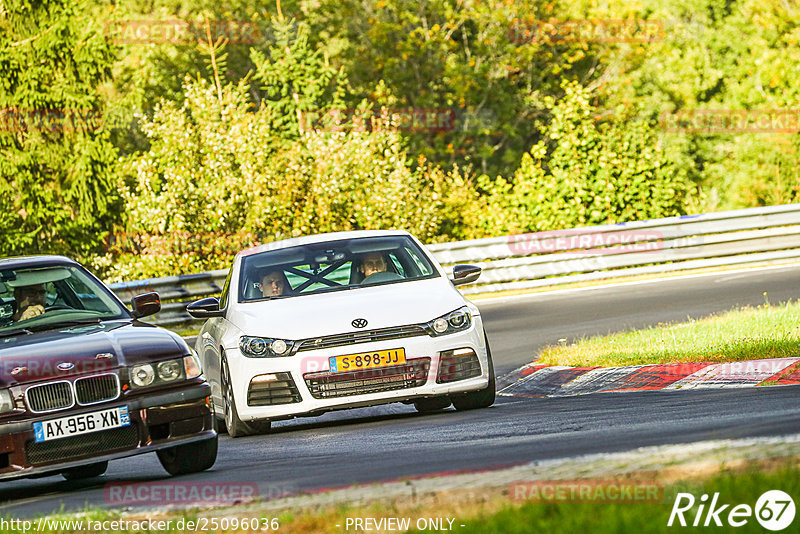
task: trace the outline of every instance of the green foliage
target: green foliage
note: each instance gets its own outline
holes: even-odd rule
[[[545,129],[545,138],[537,143],[523,156],[521,165],[512,180],[481,178],[481,184],[488,192],[491,218],[484,221],[487,231],[509,233],[549,230],[663,217],[685,213],[689,190],[685,169],[674,163],[673,158],[659,143],[655,131],[647,122],[619,117],[598,121],[595,117],[596,109],[590,102],[590,91],[576,84],[564,84],[565,97],[557,102],[552,99],[546,101],[553,118]]]
[[[343,87],[337,71],[330,64],[327,57],[319,50],[314,50],[309,41],[309,27],[305,24],[281,16],[271,22],[276,42],[264,53],[255,48],[250,55],[256,70],[254,78],[258,81],[265,94],[261,103],[272,119],[271,127],[280,137],[292,140],[299,140],[301,127],[305,127],[304,115],[323,113],[333,107],[342,107]]]
[[[42,2],[18,0],[4,3],[0,15],[0,108],[3,112],[0,134],[0,197],[2,204],[0,219],[0,255],[35,253],[69,253],[83,256],[97,251],[107,230],[111,227],[120,210],[119,199],[112,176],[115,153],[106,132],[100,125],[104,107],[96,87],[109,76],[115,50],[103,38],[97,23],[83,15],[85,4],[53,0]]]
[[[106,243],[116,248],[93,264],[117,279],[195,271],[224,266],[231,253],[250,244],[297,234],[355,228],[405,227],[429,241],[469,238],[800,201],[799,135],[795,133],[712,133],[664,130],[658,118],[675,111],[796,110],[800,90],[794,82],[800,67],[800,10],[783,0],[644,0],[636,3],[440,0],[310,0],[214,2],[210,0],[95,1],[79,2],[14,0],[0,6],[0,110],[5,110],[0,138],[0,254],[54,252],[89,257]],[[187,41],[114,45],[113,22],[177,19],[201,26],[204,21],[250,21],[260,29],[255,40],[241,43],[195,37]],[[644,19],[660,24],[663,32],[650,42],[556,39],[525,33],[537,21],[584,20]],[[335,131],[309,131],[314,118],[338,108],[357,108],[370,117],[400,108],[453,113],[454,124],[438,131],[395,130],[381,123]],[[28,114],[27,127],[8,126],[8,117]],[[43,128],[38,112],[57,120]]]
[[[474,191],[457,170],[446,173],[420,159],[413,168],[397,131],[313,132],[299,128],[300,115],[286,111],[310,109],[310,103],[325,105],[322,89],[315,93],[311,82],[325,79],[327,66],[311,53],[304,53],[306,41],[300,38],[276,44],[270,56],[281,68],[268,78],[272,99],[256,108],[249,102],[246,84],[215,86],[203,80],[185,79],[183,103],[163,102],[151,119],[144,119],[142,128],[151,147],[147,153],[130,157],[126,163],[128,232],[114,238],[115,254],[121,254],[123,262],[110,254],[95,263],[112,281],[227,267],[234,252],[256,243],[300,235],[342,230],[388,228],[404,228],[428,241],[461,238],[475,198]],[[255,58],[263,72],[266,59]],[[300,97],[295,88],[309,88]]]
[[[760,111],[792,110],[796,113],[800,90],[795,81],[800,68],[800,10],[795,3],[772,0],[740,0],[733,2],[722,0],[649,0],[642,6],[651,19],[663,21],[663,39],[650,44],[636,61],[609,77],[603,91],[613,105],[626,105],[645,117],[657,117],[661,112],[714,110],[731,113],[742,110]],[[800,199],[797,160],[800,137],[797,133],[744,132],[729,133],[678,132],[667,135],[663,142],[681,147],[684,157],[691,160],[690,178],[704,189],[708,200],[706,209],[721,210],[794,202]],[[619,56],[612,64],[625,61],[622,49]]]
[[[540,135],[534,125],[540,107],[536,97],[540,94],[557,94],[561,78],[580,79],[592,61],[579,43],[552,46],[518,39],[512,30],[515,21],[531,18],[549,18],[559,13],[558,5],[532,1],[498,2],[455,2],[451,0],[432,0],[421,3],[413,0],[323,0],[306,6],[303,13],[319,38],[319,45],[342,65],[350,82],[353,103],[367,98],[372,105],[403,109],[452,110],[456,119],[453,129],[442,131],[406,132],[411,151],[443,165],[459,165],[492,175],[514,172],[522,155]]]

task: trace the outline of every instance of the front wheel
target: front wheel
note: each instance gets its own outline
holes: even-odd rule
[[[179,475],[198,472],[208,469],[214,465],[217,456],[218,444],[218,439],[216,435],[213,438],[201,441],[177,446],[157,451],[158,458],[161,464],[168,473],[172,475]]]
[[[492,358],[488,340],[485,335],[487,353],[489,382],[486,388],[473,392],[451,396],[452,403],[457,410],[462,411],[489,407],[494,403],[496,394],[496,387],[495,376]]]

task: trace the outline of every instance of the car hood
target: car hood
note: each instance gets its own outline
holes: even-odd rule
[[[0,339],[0,387],[79,374],[98,372],[120,366],[133,365],[141,362],[182,356],[188,353],[188,348],[179,336],[163,329],[136,321],[132,323],[107,322],[102,324],[39,332],[12,338]]]
[[[466,301],[445,277],[360,288],[329,293],[292,297],[260,302],[238,304],[228,319],[245,334],[270,338],[299,339],[427,322],[465,305]],[[350,323],[357,318],[366,319],[368,325],[358,330]]]

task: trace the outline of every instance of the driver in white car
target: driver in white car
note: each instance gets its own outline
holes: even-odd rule
[[[363,274],[365,278],[373,274],[387,271],[388,266],[386,260],[382,254],[378,252],[371,252],[363,255],[359,269]]]
[[[36,284],[34,285],[14,287],[14,297],[17,304],[17,310],[12,317],[12,321],[16,322],[33,318],[42,314],[45,312],[46,290],[44,284]]]

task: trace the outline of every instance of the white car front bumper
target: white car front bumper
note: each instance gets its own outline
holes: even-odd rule
[[[245,422],[260,419],[282,419],[297,416],[318,415],[327,411],[411,400],[418,398],[461,393],[484,389],[489,383],[489,366],[484,334],[480,316],[473,316],[473,322],[469,329],[462,332],[436,337],[425,335],[365,343],[350,344],[326,349],[302,351],[290,357],[256,358],[246,357],[237,349],[227,351],[227,355],[238,415]],[[329,373],[329,357],[399,348],[404,348],[407,366],[382,367],[350,373]],[[455,356],[447,353],[454,350],[462,354]]]

